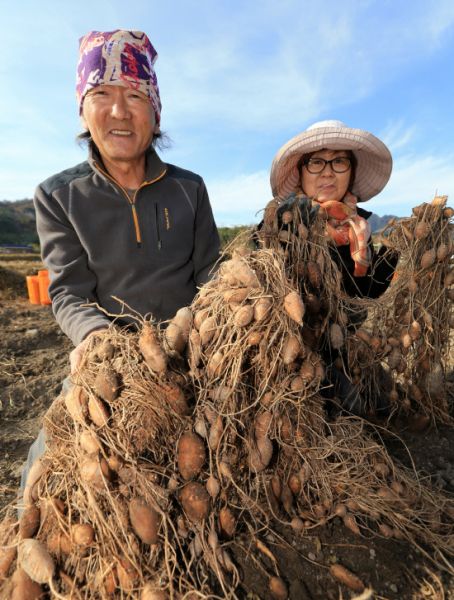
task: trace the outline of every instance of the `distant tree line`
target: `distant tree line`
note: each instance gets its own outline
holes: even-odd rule
[[[34,207],[32,199],[26,199],[15,201],[0,201],[0,245],[30,245],[37,246],[39,242],[36,230],[36,223]],[[222,247],[224,247],[229,243],[240,233],[248,229],[248,226],[235,226],[231,227],[218,227]],[[388,215],[382,217],[372,214],[369,221],[374,232],[385,226],[392,216]]]
[[[35,213],[32,200],[25,199],[13,202],[5,201],[0,201],[0,244],[31,245],[38,244],[38,237],[36,231],[36,224]]]

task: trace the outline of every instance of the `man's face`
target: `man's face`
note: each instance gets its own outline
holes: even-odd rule
[[[152,141],[156,126],[155,114],[152,105],[147,96],[129,87],[108,85],[99,85],[86,94],[83,104],[82,119],[83,124],[89,131],[93,140],[96,145],[107,168],[110,163],[115,164],[124,163],[139,164],[143,159],[145,152]]]

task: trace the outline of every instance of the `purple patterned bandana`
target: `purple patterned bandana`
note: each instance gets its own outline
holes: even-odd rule
[[[77,74],[76,93],[79,106],[79,110],[81,114],[84,97],[89,90],[99,85],[121,85],[128,86],[145,94],[149,98],[154,110],[157,127],[160,122],[161,104],[157,79],[153,66],[158,55],[145,33],[138,31],[115,30],[110,32],[91,31],[79,40],[79,62],[77,68]]]

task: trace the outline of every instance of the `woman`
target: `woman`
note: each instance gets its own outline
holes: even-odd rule
[[[351,128],[339,121],[323,121],[316,123],[286,143],[277,153],[272,163],[270,179],[273,196],[282,202],[278,214],[286,210],[298,194],[302,214],[314,213],[314,207],[327,213],[326,233],[332,242],[331,254],[341,271],[344,290],[350,296],[378,298],[389,286],[399,256],[383,247],[376,253],[371,238],[371,230],[368,219],[372,213],[359,207],[358,203],[367,201],[382,191],[389,179],[392,168],[392,157],[385,144],[369,132]],[[327,397],[335,396],[345,409],[359,414],[363,413],[365,405],[356,388],[345,375],[333,366],[335,357],[327,344],[322,353],[327,365],[327,383],[330,388]],[[358,326],[367,316],[366,311],[361,311],[350,320],[350,327]]]
[[[317,122],[282,146],[273,160],[270,177],[273,194],[285,204],[287,198],[293,194],[302,192],[310,201],[326,210],[328,217],[326,232],[333,242],[333,258],[341,269],[345,291],[351,296],[376,298],[384,292],[389,285],[397,263],[397,256],[383,247],[376,253],[371,238],[371,229],[367,220],[372,213],[359,207],[358,203],[367,201],[382,191],[389,179],[392,168],[392,157],[384,143],[369,132],[348,127],[342,122],[333,120]]]

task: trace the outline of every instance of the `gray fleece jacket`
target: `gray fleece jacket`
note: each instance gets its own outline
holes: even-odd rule
[[[98,154],[91,149],[89,160],[49,178],[37,187],[34,200],[43,260],[51,275],[49,291],[55,316],[60,326],[76,346],[90,331],[107,326],[111,320],[96,304],[112,315],[126,313],[118,320],[122,324],[134,322],[132,315],[152,315],[157,321],[171,318],[178,309],[191,303],[198,287],[207,281],[219,255],[219,238],[204,182],[199,175],[162,162],[154,150],[150,149],[147,155],[146,180],[132,197],[105,170]]]

